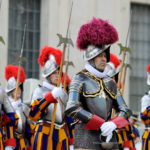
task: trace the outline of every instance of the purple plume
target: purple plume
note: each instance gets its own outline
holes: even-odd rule
[[[107,22],[109,21],[105,21],[101,19],[93,18],[89,23],[82,25],[78,33],[77,42],[76,40],[77,47],[81,50],[86,50],[87,46],[92,44],[95,45],[106,45],[115,43],[118,39],[118,35],[117,31],[112,25]]]

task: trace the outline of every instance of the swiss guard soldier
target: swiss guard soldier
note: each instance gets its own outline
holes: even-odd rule
[[[118,81],[119,69],[118,69],[120,65],[120,61],[116,55],[112,53],[110,53],[110,60],[107,64],[105,68],[105,72],[106,71],[108,76],[113,78],[116,82],[117,84]]]
[[[38,61],[42,68],[42,75],[44,78],[43,84],[36,89],[35,90],[33,94],[31,107],[30,109],[29,118],[34,121],[36,121],[35,135],[34,138],[33,150],[70,150],[68,149],[73,150],[73,139],[73,135],[70,139],[70,143],[71,145],[69,146],[68,136],[66,128],[66,126],[64,118],[64,113],[68,98],[68,97],[67,93],[63,90],[62,86],[58,87],[57,88],[57,84],[59,76],[59,68],[61,60],[62,54],[61,50],[51,47],[45,46],[41,51]],[[58,103],[57,106],[53,134],[52,139],[50,139],[50,135],[51,123],[52,115],[54,108],[54,103]],[[52,143],[52,145],[49,144]]]
[[[145,125],[145,131],[142,137],[142,150],[149,150],[150,144],[150,90],[142,97],[141,102],[141,112],[140,116],[142,121]],[[150,63],[147,67],[147,85],[149,85],[150,87]]]
[[[14,110],[8,99],[8,98],[3,88],[0,85],[0,150],[4,150],[4,144],[5,146],[5,150],[14,150],[16,146],[16,141],[14,133],[15,127],[15,126],[17,123],[17,118],[18,118],[14,111]],[[4,138],[5,136],[5,140]]]
[[[135,149],[135,144],[134,139],[135,141],[135,135],[133,131],[133,127],[132,129],[131,125],[128,125],[120,129],[118,129],[117,134],[118,134],[119,142],[120,143],[123,145],[123,150],[135,150],[136,148]],[[119,70],[118,68],[120,68],[120,61],[116,55],[111,53],[110,54],[110,60],[107,64],[105,68],[106,72],[107,70],[107,75],[113,78],[116,82],[117,84],[118,80]],[[132,119],[130,118],[129,118],[130,120]]]
[[[82,25],[79,31],[77,41],[77,46],[80,50],[84,50],[84,58],[87,62],[85,69],[75,75],[71,81],[69,91],[69,99],[67,105],[66,114],[73,117],[78,122],[75,126],[75,137],[74,145],[76,150],[78,149],[83,150],[90,149],[94,150],[111,149],[118,149],[117,135],[114,131],[118,128],[121,128],[129,124],[127,120],[130,114],[130,111],[126,105],[114,80],[105,74],[108,73],[104,70],[107,62],[109,62],[110,58],[110,52],[109,52],[111,44],[115,43],[118,39],[118,35],[116,29],[106,21],[101,19],[93,18],[93,20],[86,24]],[[118,113],[119,114],[115,118],[111,119],[111,114],[113,105]]]
[[[16,127],[15,131],[16,145],[17,143],[15,150],[24,150],[31,149],[31,143],[30,139],[33,133],[33,132],[31,129],[32,124],[31,120],[28,119],[29,111],[29,107],[22,102],[21,98],[23,90],[23,83],[25,80],[25,73],[23,68],[21,67],[19,82],[20,84],[18,88],[17,94],[17,98],[15,102],[15,100],[16,88],[18,72],[19,67],[18,66],[8,65],[5,69],[5,77],[7,81],[6,90],[6,92],[8,96],[9,100],[13,107],[15,111],[19,118],[17,128]]]

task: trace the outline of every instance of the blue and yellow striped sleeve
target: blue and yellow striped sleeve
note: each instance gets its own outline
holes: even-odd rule
[[[16,147],[15,131],[15,128],[18,122],[18,115],[15,113],[5,113],[7,114],[3,114],[3,120],[5,131],[5,146],[11,146]]]
[[[41,99],[34,100],[34,101],[31,105],[29,109],[29,119],[31,119],[33,121],[37,121],[38,120],[40,116],[44,116],[47,110],[47,106],[48,107],[50,103],[48,103],[48,102],[45,98],[41,98]]]
[[[145,109],[145,111],[141,113],[140,112],[140,117],[143,123],[147,125],[148,124],[150,123],[150,117],[149,117],[147,109]]]

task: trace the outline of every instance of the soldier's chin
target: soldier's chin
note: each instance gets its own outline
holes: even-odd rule
[[[57,85],[58,81],[58,80],[57,78],[54,82],[54,85]]]
[[[97,71],[103,72],[104,70],[104,68],[103,67],[99,67],[95,69],[99,70]]]

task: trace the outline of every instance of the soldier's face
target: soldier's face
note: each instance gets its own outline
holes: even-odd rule
[[[103,72],[106,66],[107,61],[106,54],[105,52],[104,52],[100,54],[94,58],[94,63],[96,67],[96,69],[102,72]]]
[[[17,92],[17,101],[21,96],[21,89],[19,85]],[[15,97],[16,90],[15,88],[12,92],[12,95],[14,99]]]
[[[53,84],[53,85],[57,86],[57,84],[59,76],[59,71],[57,70],[51,74],[49,78],[50,78],[51,84]]]

